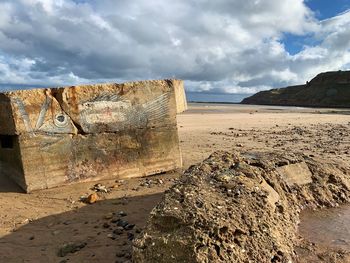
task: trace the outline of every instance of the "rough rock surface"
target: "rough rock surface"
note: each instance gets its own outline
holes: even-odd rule
[[[250,97],[246,98],[241,102],[244,104],[278,105],[291,106],[302,106],[325,107],[350,107],[350,71],[339,71],[337,72],[327,72],[319,74],[315,78],[303,85],[299,85],[259,92]]]
[[[154,208],[144,231],[134,242],[133,255],[133,262],[295,262],[297,256],[294,250],[296,243],[296,232],[299,221],[299,213],[303,208],[332,207],[342,203],[350,201],[350,191],[349,168],[343,163],[328,163],[299,154],[259,153],[247,153],[243,154],[223,152],[216,152],[203,162],[188,169],[181,178],[179,182],[166,192],[163,201]]]
[[[0,159],[8,175],[18,183],[26,192],[82,181],[98,180],[102,179],[145,176],[174,169],[181,167],[181,158],[177,130],[176,113],[186,110],[186,101],[184,91],[183,82],[179,80],[159,80],[157,81],[142,81],[119,84],[114,83],[43,89],[23,90],[0,93]]]

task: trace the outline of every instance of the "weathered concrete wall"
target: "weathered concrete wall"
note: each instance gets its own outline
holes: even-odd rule
[[[177,113],[181,113],[187,110],[187,101],[184,86],[183,81],[179,80],[174,80],[172,83],[174,87],[175,93],[176,103],[177,109]]]
[[[11,174],[14,180],[27,191],[43,189],[79,181],[97,180],[104,178],[119,178],[144,176],[177,168],[182,165],[177,133],[176,114],[185,110],[187,106],[182,81],[174,80],[144,81],[119,84],[99,84],[50,89],[40,89],[9,92],[0,95],[0,134],[5,135],[4,139],[12,137],[16,142],[16,146],[0,149],[0,161],[6,165],[15,168],[16,172]],[[10,151],[17,163],[10,163],[5,153]]]

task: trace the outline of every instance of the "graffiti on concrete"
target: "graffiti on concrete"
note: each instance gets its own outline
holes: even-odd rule
[[[48,188],[71,183],[77,181],[86,181],[113,178],[127,178],[145,176],[181,167],[181,158],[177,130],[176,116],[185,101],[182,82],[174,80],[161,80],[159,81],[144,81],[119,84],[115,83],[13,91],[0,94],[0,135],[5,136],[12,140],[13,146],[12,150],[4,149],[0,154],[0,161],[13,165],[15,172],[10,174],[22,188],[29,192],[33,190]]]
[[[93,99],[85,102],[79,105],[80,115],[80,123],[85,132],[99,132],[103,130],[112,131],[114,132],[126,130],[130,128],[146,128],[149,123],[161,122],[168,114],[167,107],[168,107],[170,95],[165,93],[149,102],[142,104],[134,105],[129,101],[117,95],[112,95],[104,94]]]
[[[94,98],[79,104],[79,124],[86,133],[109,132],[116,132],[130,129],[131,128],[145,128],[156,123],[161,123],[168,115],[168,108],[170,93],[164,93],[156,98],[143,104],[132,105],[130,101],[122,97],[115,94],[103,94]],[[52,107],[54,100],[51,96],[46,96],[41,108],[34,127],[31,122],[24,103],[20,98],[12,98],[12,102],[17,105],[26,129],[33,137],[38,132],[55,135],[56,134],[74,133],[75,128],[71,119],[61,108],[57,103],[56,109],[51,118],[47,118],[48,111]]]
[[[45,118],[46,113],[52,102],[52,98],[47,96],[46,95],[45,101],[42,106],[41,109],[38,119],[36,123],[35,128],[38,129],[43,125]]]
[[[29,117],[25,109],[25,106],[22,100],[18,98],[11,98],[11,102],[17,106],[18,108],[19,113],[20,113],[24,123],[26,129],[29,134],[34,135],[34,132],[32,127],[30,121]]]
[[[46,96],[45,100],[42,105],[38,116],[34,128],[27,112],[25,103],[19,98],[12,98],[11,100],[18,108],[23,121],[27,132],[32,136],[34,136],[39,132],[44,132],[48,134],[57,134],[72,133],[74,132],[74,128],[69,117],[59,108],[53,117],[54,118],[47,119],[47,113],[50,107],[52,108],[53,100],[50,96]]]
[[[132,105],[130,101],[122,98],[117,95],[112,95],[104,94],[93,99],[87,101],[79,105],[80,119],[81,125],[84,130],[91,131],[98,130],[99,125],[112,125],[111,129],[115,128],[119,124],[126,122],[130,118],[129,113],[132,109]]]

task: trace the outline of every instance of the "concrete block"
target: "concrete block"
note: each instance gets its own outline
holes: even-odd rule
[[[179,168],[182,164],[177,131],[176,114],[185,110],[187,106],[182,80],[161,80],[159,81],[143,81],[118,84],[101,84],[45,89],[24,90],[8,92],[0,94],[0,162],[6,173],[28,192],[83,181],[88,181],[112,178],[126,178],[144,176]]]

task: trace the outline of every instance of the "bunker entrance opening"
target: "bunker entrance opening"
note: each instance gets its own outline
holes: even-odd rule
[[[1,148],[6,149],[12,149],[14,148],[14,144],[15,138],[17,136],[5,135],[0,135],[0,144]]]

